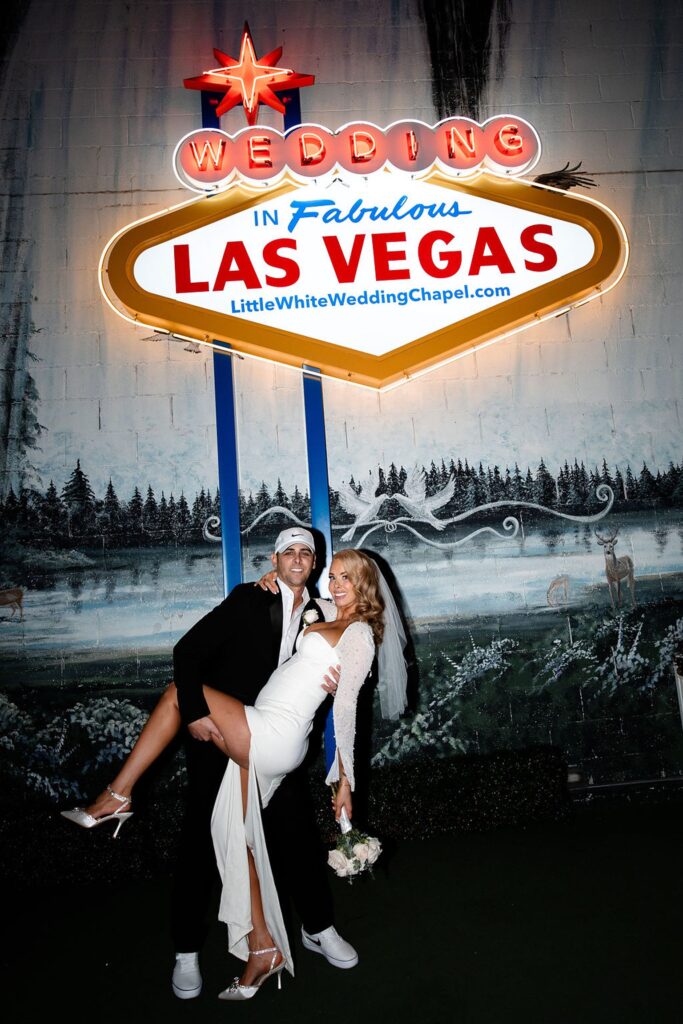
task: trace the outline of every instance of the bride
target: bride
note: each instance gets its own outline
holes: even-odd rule
[[[354,781],[353,749],[357,695],[371,668],[377,647],[379,651],[379,690],[384,717],[396,717],[404,709],[406,672],[402,653],[405,637],[393,598],[374,561],[360,550],[348,549],[336,553],[330,568],[329,585],[337,617],[310,625],[299,636],[295,655],[275,670],[251,707],[206,685],[202,689],[219,735],[211,738],[229,760],[212,815],[212,837],[223,885],[218,918],[227,924],[230,951],[247,962],[243,974],[218,996],[231,1001],[251,998],[267,978],[293,968],[291,953],[266,849],[260,810],[265,807],[286,775],[304,760],[315,712],[327,695],[321,687],[333,647],[341,674],[332,709],[336,748],[326,782],[334,787],[333,807],[338,821],[343,811],[351,818]],[[176,687],[171,683],[157,704],[120,772],[89,807],[60,812],[68,819],[88,829],[106,820],[118,819],[115,835],[131,813],[131,794],[135,783],[179,731],[181,724]]]

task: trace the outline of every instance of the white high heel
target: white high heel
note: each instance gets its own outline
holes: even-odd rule
[[[122,825],[133,815],[132,811],[125,812],[123,808],[131,803],[131,799],[115,792],[111,787],[107,785],[106,789],[110,796],[122,805],[113,813],[96,818],[89,814],[85,809],[78,807],[59,813],[68,820],[82,827],[89,829],[98,826],[107,821],[116,820],[117,825],[111,838],[117,838]]]
[[[277,975],[278,983],[278,989],[281,989],[282,972],[285,966],[284,956],[280,964],[274,966],[277,955],[280,951],[276,946],[258,950],[250,950],[250,955],[259,955],[273,953],[270,969],[258,978],[254,985],[241,985],[237,976],[233,981],[230,986],[219,994],[218,999],[229,1001],[238,1001],[252,998],[267,979],[272,976]]]

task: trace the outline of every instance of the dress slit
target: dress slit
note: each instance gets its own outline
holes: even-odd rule
[[[252,850],[256,870],[259,880],[265,920],[274,942],[285,958],[286,969],[293,975],[294,971],[291,952],[266,845],[261,814],[261,803],[254,759],[251,755],[249,760],[246,815],[243,815],[240,769],[235,762],[229,760],[217,797],[212,816],[212,834],[218,867],[223,883],[218,917],[227,927],[230,953],[246,962],[249,954],[247,937],[252,928],[247,847]]]

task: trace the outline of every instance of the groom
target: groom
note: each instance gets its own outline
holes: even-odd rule
[[[291,656],[303,613],[310,600],[306,584],[315,564],[314,538],[308,530],[296,527],[283,530],[276,539],[272,560],[280,592],[275,595],[250,584],[241,584],[181,638],[173,650],[174,676],[180,711],[190,737],[186,743],[188,783],[186,812],[172,896],[172,930],[177,955],[172,982],[174,995],[184,1000],[198,996],[203,985],[197,957],[206,936],[206,918],[213,887],[218,875],[210,831],[211,812],[226,766],[225,756],[210,740],[216,731],[201,686],[210,685],[251,705],[275,668]],[[355,949],[338,934],[333,924],[333,910],[324,853],[315,821],[305,770],[302,766],[285,778],[263,815],[268,850],[278,884],[290,895],[302,923],[303,947],[322,954],[334,967],[351,968],[359,962]],[[333,694],[338,680],[337,669],[331,667],[324,689]],[[324,615],[335,614],[334,606],[327,602],[319,602]]]

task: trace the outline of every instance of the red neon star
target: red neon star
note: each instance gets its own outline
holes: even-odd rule
[[[277,48],[261,58],[257,59],[248,23],[245,22],[241,44],[239,60],[234,59],[216,48],[213,53],[222,66],[196,77],[183,80],[186,88],[226,93],[215,111],[220,116],[242,102],[248,125],[256,125],[260,103],[264,103],[284,115],[285,110],[284,104],[275,93],[279,91],[313,85],[315,76],[300,74],[292,70],[276,66],[282,54],[282,47]]]

